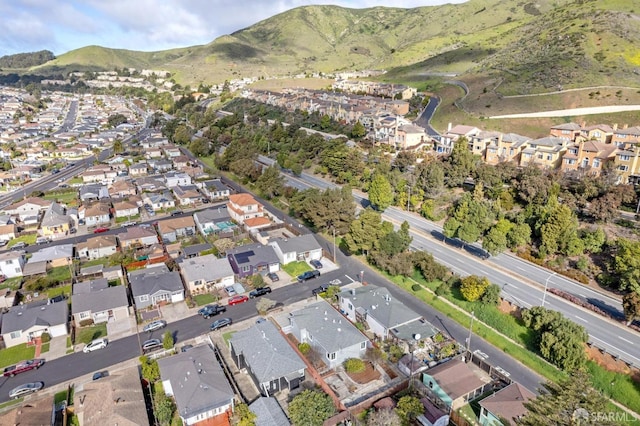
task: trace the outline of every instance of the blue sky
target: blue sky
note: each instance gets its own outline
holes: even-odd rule
[[[77,48],[89,45],[99,45],[107,47],[151,51],[208,43],[221,35],[228,34],[274,15],[296,7],[315,4],[330,4],[354,8],[385,6],[408,8],[449,3],[460,3],[465,0],[345,0],[323,1],[294,0],[71,0],[0,0],[0,56],[17,53],[47,49],[58,55]]]

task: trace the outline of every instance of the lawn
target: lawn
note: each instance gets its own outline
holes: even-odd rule
[[[4,349],[0,351],[0,367],[3,368],[7,366],[15,364],[21,361],[26,360],[33,359],[35,354],[35,346],[29,346],[29,348],[26,343]]]
[[[67,182],[70,185],[81,184],[83,183],[83,179],[80,177],[77,177],[73,178]]]
[[[50,269],[47,273],[47,279],[51,282],[65,282],[71,280],[71,270],[69,266],[61,266]]]
[[[198,306],[202,306],[213,303],[217,301],[215,296],[212,294],[206,293],[208,294],[204,294],[193,296],[194,303],[195,302]]]
[[[14,278],[9,278],[4,281],[4,282],[0,283],[0,289],[9,288],[13,290],[16,290],[20,288],[20,285],[22,281],[22,277],[12,277]]]
[[[124,217],[117,217],[115,221],[117,223],[122,223],[130,221],[136,221],[140,219],[140,214],[137,215]]]
[[[97,325],[85,327],[78,328],[76,334],[76,344],[82,343],[87,344],[93,340],[98,338],[107,336],[107,332],[106,323],[102,323]]]
[[[292,262],[287,264],[282,267],[283,270],[293,277],[296,277],[301,274],[312,269],[309,264],[303,261]]]
[[[9,248],[13,246],[19,242],[23,242],[29,245],[35,244],[37,236],[37,234],[30,234],[28,235],[24,235],[13,239],[8,242],[7,247]]]
[[[99,259],[95,259],[81,262],[81,266],[82,268],[99,265],[103,265],[106,266],[110,263],[108,258],[97,258]]]
[[[47,289],[46,291],[48,298],[52,298],[57,296],[60,295],[64,295],[68,297],[71,295],[71,284],[63,286],[59,286]]]
[[[77,204],[78,192],[74,190],[71,191],[64,191],[66,192],[57,191],[49,192],[44,195],[43,199],[49,200],[68,205]]]

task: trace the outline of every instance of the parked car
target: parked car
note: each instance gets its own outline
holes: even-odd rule
[[[32,383],[27,383],[19,386],[15,388],[9,392],[9,397],[15,399],[22,397],[40,390],[44,387],[44,382],[34,382]]]
[[[108,371],[101,371],[93,374],[92,379],[93,381],[98,380],[102,378],[110,376]]]
[[[319,269],[320,269],[323,267],[322,263],[318,260],[317,259],[313,259],[309,262],[314,268]]]
[[[39,245],[46,244],[52,241],[47,237],[37,237],[36,240],[36,244]]]
[[[279,277],[276,273],[270,272],[271,273],[267,273],[267,277],[273,282],[275,282],[279,281]]]
[[[18,242],[11,247],[12,250],[17,249],[23,249],[27,247],[29,245],[21,240],[20,242]]]
[[[261,296],[267,294],[271,293],[271,288],[267,286],[266,287],[262,287],[254,290],[249,293],[249,298],[253,298]]]
[[[76,228],[70,228],[69,231],[70,234],[75,234],[77,232]]]
[[[297,281],[299,282],[303,282],[312,279],[316,278],[320,276],[320,272],[317,270],[310,270],[312,271],[307,271],[297,277]]]
[[[97,227],[93,232],[94,234],[103,233],[109,231],[109,228],[107,227]]]
[[[45,363],[45,359],[32,359],[17,363],[17,364],[6,367],[3,372],[3,376],[8,377],[13,377],[18,374],[35,369],[37,369]]]
[[[230,287],[226,287],[225,290],[229,296],[233,296],[236,295],[236,292],[233,286],[228,286]]]
[[[186,352],[194,347],[192,346],[194,345],[188,344],[181,346],[181,352]]]
[[[125,222],[121,224],[121,228],[122,226],[123,228],[132,226],[136,225],[136,222],[134,221],[127,221],[129,222]]]
[[[224,327],[230,326],[232,323],[232,319],[230,318],[222,318],[215,321],[211,324],[210,330],[213,331],[217,330]]]
[[[170,216],[177,216],[183,214],[183,211],[181,210],[176,210],[172,212],[171,212]]]
[[[151,339],[144,341],[142,344],[142,348],[143,352],[145,352],[157,349],[163,346],[161,340],[159,339]]]
[[[259,324],[263,323],[267,321],[265,318],[261,317],[257,318],[259,319],[256,319],[255,323],[258,324]]]
[[[216,304],[214,305],[207,305],[202,308],[198,310],[198,314],[202,316],[206,319],[210,318],[212,316],[218,315],[219,313],[224,312],[226,311],[226,307]]]
[[[249,300],[249,299],[250,298],[245,295],[238,295],[231,297],[228,301],[228,305],[231,306],[238,304],[243,303]]]
[[[157,320],[148,324],[143,327],[143,332],[150,332],[164,328],[167,324],[166,321],[162,320]]]
[[[83,350],[84,353],[88,353],[97,350],[106,348],[108,344],[108,340],[105,338],[97,338],[99,339],[95,339],[84,347]]]
[[[61,294],[49,299],[49,304],[51,304],[61,302],[66,300],[66,296],[65,296]]]
[[[329,284],[322,284],[322,285],[318,287],[313,289],[312,292],[313,295],[316,296],[321,293],[326,292],[330,286]]]

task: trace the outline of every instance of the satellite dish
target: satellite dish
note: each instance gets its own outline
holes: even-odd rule
[[[421,335],[417,333],[413,335],[414,339],[415,340],[417,341],[421,339]]]

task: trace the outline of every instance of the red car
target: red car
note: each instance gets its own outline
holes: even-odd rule
[[[23,361],[17,364],[4,368],[3,376],[8,377],[12,377],[18,374],[35,369],[37,369],[45,363],[45,359],[33,359],[31,360]]]
[[[98,227],[100,228],[96,228],[93,232],[94,234],[103,233],[109,231],[109,228],[105,227]]]
[[[244,295],[238,295],[231,297],[228,301],[228,305],[230,306],[238,304],[243,303],[249,300],[248,296]]]

